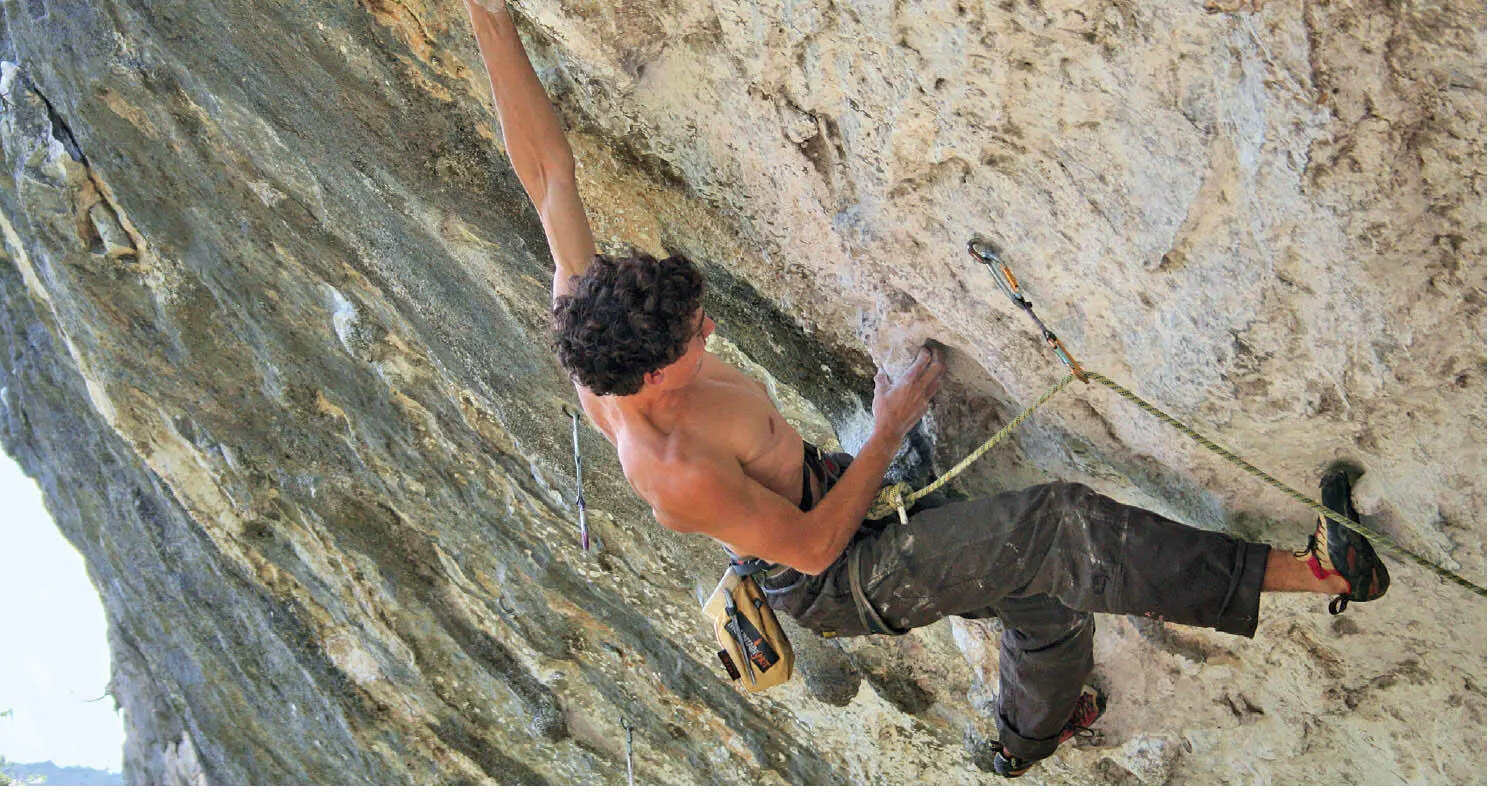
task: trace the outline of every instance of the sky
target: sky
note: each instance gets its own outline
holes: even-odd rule
[[[110,669],[104,612],[96,590],[87,576],[83,558],[59,532],[44,507],[39,487],[0,449],[0,712],[12,710],[10,717],[0,717],[0,756],[12,763],[54,762],[57,766],[84,766],[121,773],[123,736],[122,714],[114,712],[114,698],[105,695]]]

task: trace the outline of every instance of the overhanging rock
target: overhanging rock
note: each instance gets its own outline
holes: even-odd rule
[[[42,2],[6,4],[0,48],[0,231],[0,441],[42,485],[62,532],[83,552],[109,612],[115,694],[126,712],[129,783],[623,783],[630,724],[637,780],[650,783],[982,783],[996,676],[997,624],[955,619],[904,637],[825,641],[795,630],[803,680],[745,698],[716,671],[696,605],[722,563],[716,545],[657,527],[596,432],[581,433],[596,551],[578,550],[565,379],[546,347],[550,264],[539,225],[502,153],[483,71],[460,3]],[[852,447],[864,436],[873,368],[898,369],[926,336],[952,347],[952,376],[906,466],[946,468],[1054,382],[1060,366],[963,247],[973,235],[997,241],[1042,315],[1082,359],[1302,490],[1340,455],[1366,467],[1360,502],[1370,524],[1473,581],[1484,579],[1484,9],[1479,5],[1276,4],[766,3],[515,4],[535,61],[571,132],[583,194],[602,244],[689,254],[707,269],[723,354],[763,378],[810,439]],[[1315,597],[1268,597],[1254,641],[1121,617],[1100,617],[1096,670],[1113,698],[1099,743],[1062,752],[1038,768],[1044,782],[1247,783],[1484,783],[1484,602],[1397,562],[1393,594],[1331,620]],[[1192,523],[1296,547],[1311,528],[1308,514],[1104,391],[1072,388],[959,482],[971,495],[1063,477]]]

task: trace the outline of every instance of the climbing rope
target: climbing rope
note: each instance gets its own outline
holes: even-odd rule
[[[1103,375],[1082,369],[1057,338],[1038,318],[1007,267],[991,247],[974,239],[968,246],[968,253],[987,265],[1001,291],[1027,312],[1041,330],[1045,339],[1071,372],[1006,426],[949,471],[924,488],[917,490],[901,482],[884,487],[877,494],[868,514],[869,519],[882,519],[896,513],[907,522],[906,510],[914,503],[942,486],[1007,437],[1036,410],[1076,378],[1084,382],[1094,381],[1110,389],[1145,412],[1187,436],[1199,444],[1268,484],[1322,516],[1351,528],[1374,543],[1434,573],[1442,579],[1456,584],[1481,596],[1485,596],[1485,589],[1402,547],[1390,539],[1330,509],[1272,477],[1232,452],[1206,438]]]
[[[905,482],[896,482],[880,489],[871,505],[867,517],[873,520],[885,518],[898,512],[902,521],[907,521],[906,510],[914,503],[943,486],[958,475],[988,451],[1007,438],[1036,410],[1071,382],[1076,377],[1072,374],[1066,376],[1057,384],[975,450],[947,472],[925,487],[916,491]]]
[[[1457,584],[1481,596],[1485,595],[1485,589],[1402,547],[1390,539],[1330,509],[1272,477],[1232,452],[1206,438],[1111,380],[1097,373],[1086,371],[1089,378],[1107,387],[1152,416],[1176,429],[1199,444],[1311,509],[1316,513],[1351,528],[1378,546],[1382,546],[1435,573],[1443,579]]]

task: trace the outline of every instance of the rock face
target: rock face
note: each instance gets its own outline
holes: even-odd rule
[[[540,228],[501,151],[483,71],[460,3],[388,0],[342,3],[18,0],[4,4],[0,54],[0,441],[42,485],[59,526],[84,554],[110,614],[116,696],[125,710],[127,783],[623,783],[629,756],[641,783],[982,783],[996,682],[996,622],[953,620],[902,637],[826,641],[795,629],[801,681],[746,698],[715,669],[696,603],[722,567],[716,546],[657,527],[596,432],[579,430],[595,551],[578,549],[567,384],[545,344],[550,266]],[[1081,359],[1301,490],[1340,455],[1365,466],[1359,503],[1371,525],[1468,579],[1485,579],[1484,7],[1476,4],[975,2],[518,2],[533,56],[572,133],[583,193],[604,244],[689,254],[705,268],[724,353],[766,381],[810,439],[852,447],[863,439],[873,367],[900,368],[925,336],[953,348],[952,377],[904,468],[943,470],[1052,384],[1062,369],[964,246],[975,235],[997,243],[1043,317]],[[1254,641],[1125,617],[1099,617],[1096,672],[1112,698],[1100,739],[1042,763],[1040,781],[1085,783],[1484,783],[1485,601],[1398,561],[1392,595],[1330,619],[1317,596],[1268,595]],[[1297,547],[1310,529],[1310,515],[1102,389],[1072,386],[958,483],[972,495],[1064,477],[1194,524]]]

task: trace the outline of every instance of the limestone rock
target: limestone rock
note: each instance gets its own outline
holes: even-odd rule
[[[693,592],[715,583],[723,555],[705,539],[668,534],[629,491],[610,448],[590,429],[580,432],[595,551],[578,549],[569,427],[560,410],[576,399],[545,345],[550,265],[540,227],[505,159],[462,3],[368,0],[334,6],[237,0],[5,4],[0,27],[0,441],[41,484],[61,529],[84,554],[109,614],[116,697],[126,713],[128,783],[623,783],[629,724],[640,783],[981,783],[996,682],[996,625],[955,619],[901,638],[800,639],[803,681],[746,698],[716,670]],[[1305,492],[1330,460],[1347,456],[1368,470],[1366,518],[1382,533],[1476,582],[1485,579],[1484,7],[1476,4],[983,2],[512,2],[536,64],[570,129],[582,190],[602,245],[689,254],[705,268],[724,352],[763,379],[808,437],[854,449],[867,435],[873,369],[899,370],[927,336],[952,347],[951,380],[900,470],[914,476],[952,464],[1063,374],[1034,329],[964,249],[972,236],[997,244],[1042,316],[1080,359]],[[1484,783],[1484,600],[1395,561],[1393,594],[1332,621],[1317,598],[1270,596],[1254,641],[1116,616],[1098,618],[1097,675],[1112,699],[1098,740],[1062,750],[1036,770],[1047,783],[1307,783]],[[1061,476],[1179,519],[1292,548],[1311,530],[1312,516],[1102,389],[1072,387],[957,483],[972,496]]]

